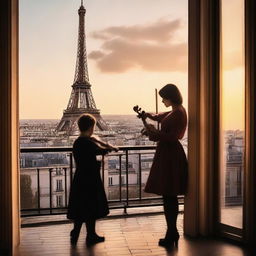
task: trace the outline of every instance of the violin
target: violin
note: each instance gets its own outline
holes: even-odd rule
[[[144,135],[148,136],[148,132],[147,131],[152,125],[153,124],[148,124],[146,121],[147,115],[146,117],[146,112],[143,110],[137,105],[133,107],[133,110],[138,114],[137,117],[141,119],[145,128],[144,127],[141,131],[142,135]]]
[[[138,114],[137,117],[141,119],[142,119],[143,123],[146,119],[146,112],[143,110],[137,105],[133,107],[133,110]]]
[[[108,143],[104,142],[101,140],[94,137],[90,137],[90,139],[101,147],[107,149],[111,151],[113,151],[117,152],[119,149],[119,148],[112,145]]]

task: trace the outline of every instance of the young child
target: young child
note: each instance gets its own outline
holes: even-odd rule
[[[97,162],[96,155],[104,155],[113,150],[117,150],[117,148],[96,139],[92,137],[96,121],[92,115],[84,114],[78,120],[78,126],[80,131],[80,135],[73,144],[73,154],[76,165],[76,169],[70,192],[68,208],[67,218],[74,220],[74,227],[70,234],[71,238],[71,244],[76,246],[82,224],[85,223],[87,231],[86,244],[89,246],[104,241],[105,238],[97,235],[95,229],[96,220],[106,216],[109,212],[106,196],[100,174],[100,161]]]

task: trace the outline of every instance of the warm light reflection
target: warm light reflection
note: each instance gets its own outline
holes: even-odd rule
[[[244,74],[244,70],[241,66],[240,68],[231,70],[224,70],[222,77],[222,102],[223,104],[221,114],[222,112],[222,130],[244,130]],[[225,59],[225,52],[223,57]]]
[[[222,0],[221,33],[221,76],[220,99],[220,176],[220,222],[227,225],[242,228],[242,221],[243,217],[242,213],[243,197],[243,177],[244,167],[243,163],[244,149],[244,135],[245,105],[244,99],[245,87],[244,62],[244,11],[243,0]]]

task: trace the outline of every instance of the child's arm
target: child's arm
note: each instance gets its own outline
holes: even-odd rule
[[[95,143],[96,148],[95,150],[97,155],[104,154],[105,154],[112,151],[118,151],[118,148],[110,144],[104,142],[100,140],[95,138],[96,137],[91,137],[91,141]]]
[[[97,144],[97,146],[99,146],[101,148],[106,149],[110,152],[111,151],[117,151],[119,150],[118,147],[116,147],[112,145],[101,140],[94,137],[91,137],[91,140]]]

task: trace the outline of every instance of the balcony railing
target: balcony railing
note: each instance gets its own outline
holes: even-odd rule
[[[72,152],[72,148],[68,147],[52,147],[50,148],[22,148],[20,153],[24,156],[23,154],[51,154],[56,153],[63,154],[67,159],[67,164],[57,164],[44,167],[39,167],[21,168],[21,217],[31,216],[65,214],[67,209],[70,185],[74,175],[75,169]],[[106,156],[101,156],[102,165],[101,172],[102,179],[106,192],[110,209],[116,209],[123,208],[125,213],[127,213],[127,208],[136,207],[142,207],[162,205],[162,197],[144,193],[143,189],[150,169],[154,153],[155,146],[120,146],[119,152],[109,154]],[[179,197],[179,203],[183,205],[183,197]]]

